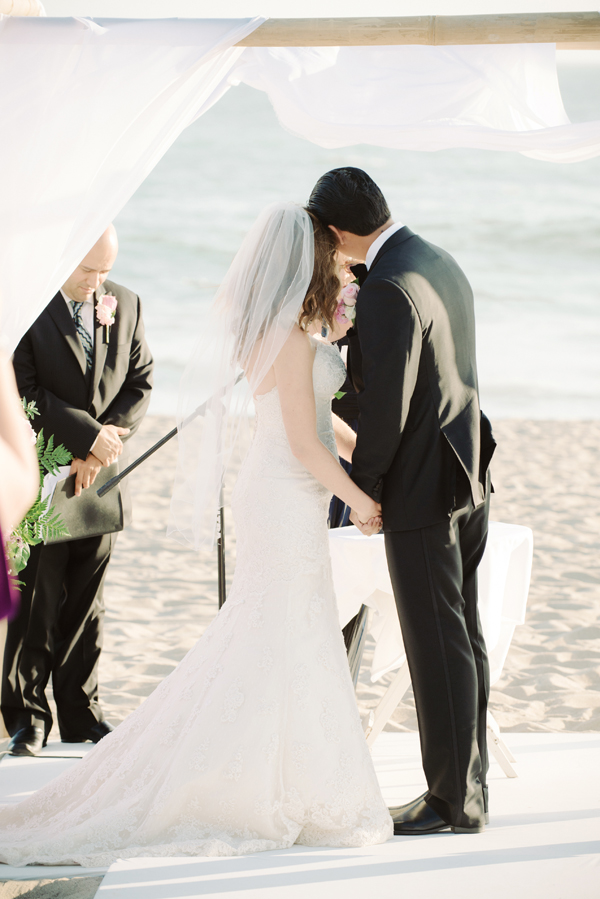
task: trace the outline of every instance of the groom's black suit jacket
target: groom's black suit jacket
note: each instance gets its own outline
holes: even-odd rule
[[[355,326],[349,334],[349,368],[358,397],[360,415],[357,442],[352,461],[352,479],[383,506],[384,531],[408,530],[425,527],[449,518],[454,505],[458,462],[468,477],[475,506],[485,498],[486,473],[495,445],[488,420],[480,413],[475,348],[474,296],[465,275],[451,256],[403,227],[382,245],[368,273],[363,265],[358,272],[361,283]]]
[[[130,428],[131,436],[140,425],[149,403],[152,385],[153,360],[145,340],[139,297],[128,289],[108,280],[95,292],[94,306],[101,295],[111,294],[118,298],[114,324],[109,327],[107,341],[105,330],[98,322],[95,315],[94,358],[91,372],[87,371],[84,352],[71,315],[62,295],[59,291],[22,339],[15,351],[13,361],[19,392],[29,401],[34,400],[40,413],[33,423],[37,431],[43,426],[45,436],[54,435],[55,444],[63,444],[76,457],[85,459],[102,426],[108,424]]]

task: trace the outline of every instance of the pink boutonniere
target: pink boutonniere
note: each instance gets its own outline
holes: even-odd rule
[[[105,336],[105,340],[108,344],[109,338],[109,328],[114,324],[117,305],[117,300],[114,295],[106,294],[100,297],[96,305],[96,316],[99,323],[104,326]]]
[[[357,298],[360,288],[356,282],[352,282],[343,288],[341,292],[340,297],[335,316],[337,321],[341,323],[350,322],[354,322],[356,315],[356,304]]]
[[[117,300],[115,296],[106,294],[99,298],[96,307],[96,313],[98,321],[101,325],[109,327],[114,323],[117,304]]]

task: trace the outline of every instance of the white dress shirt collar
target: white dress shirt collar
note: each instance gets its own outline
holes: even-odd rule
[[[391,236],[404,227],[403,223],[399,222],[393,224],[381,233],[377,239],[373,243],[368,250],[365,261],[366,268],[369,270],[377,254],[383,245]]]
[[[81,301],[77,301],[73,300],[67,296],[65,292],[64,292],[61,287],[60,292],[66,302],[69,306],[70,310],[73,308],[69,305],[75,302],[79,302]],[[94,295],[87,299],[81,302],[86,303],[92,303],[93,305],[94,299]]]

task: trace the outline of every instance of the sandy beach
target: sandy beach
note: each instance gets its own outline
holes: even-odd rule
[[[491,708],[503,731],[600,731],[600,421],[503,421],[496,422],[494,428],[499,445],[493,465],[492,519],[532,527],[536,544],[526,623],[517,628],[502,677],[492,691]],[[217,581],[216,554],[198,554],[165,537],[177,446],[173,440],[130,476],[135,516],[131,527],[118,537],[105,588],[106,607],[105,645],[101,663],[101,698],[108,720],[117,725],[146,698],[199,638],[217,612]],[[0,899],[92,899],[102,878],[0,883]],[[368,643],[357,694],[361,715],[377,703],[393,674],[372,685],[368,676],[372,645]],[[170,417],[150,415],[134,439],[133,454],[141,453],[174,425]],[[385,729],[408,731],[417,729],[413,698],[410,690]],[[228,578],[234,573],[235,537],[229,513],[226,534]],[[235,477],[234,469],[228,475],[226,500]]]
[[[493,464],[492,519],[526,525],[534,531],[535,553],[526,624],[516,630],[501,680],[493,690],[491,704],[495,717],[503,730],[572,731],[599,731],[600,722],[600,422],[516,421],[495,422],[498,449]],[[173,440],[130,476],[135,518],[131,527],[119,535],[107,579],[105,643],[101,664],[101,698],[107,717],[115,725],[129,714],[179,662],[212,620],[217,610],[216,553],[196,553],[165,536],[177,444]],[[170,417],[149,416],[134,439],[133,454],[142,452],[173,426]],[[369,664],[364,664],[357,698],[362,713],[378,702],[392,674],[372,685],[368,677]],[[417,730],[414,705],[410,691],[388,725],[388,729]],[[230,513],[226,519],[227,572],[230,579],[235,565],[235,538]],[[226,483],[229,492],[236,474],[232,470]],[[370,645],[364,659],[369,662]]]
[[[501,728],[506,731],[600,731],[600,421],[532,421],[506,420],[493,423],[498,447],[491,466],[495,492],[491,506],[492,520],[529,526],[534,534],[534,560],[525,625],[517,627],[500,681],[492,689],[490,707]],[[417,730],[413,699],[408,693],[387,728]],[[362,702],[376,701],[382,680],[368,696],[363,688]]]

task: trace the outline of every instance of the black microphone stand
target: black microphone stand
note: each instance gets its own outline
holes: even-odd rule
[[[226,599],[225,535],[224,514],[223,485],[221,485],[218,518],[218,534],[217,543],[218,565],[218,608],[222,607]],[[135,460],[120,473],[108,481],[96,491],[98,496],[102,497],[115,487],[134,470],[170,440],[178,433],[179,428],[175,427]],[[202,404],[182,422],[182,429],[198,417],[204,415],[210,399]],[[237,385],[244,376],[243,372],[237,376],[233,386]]]

